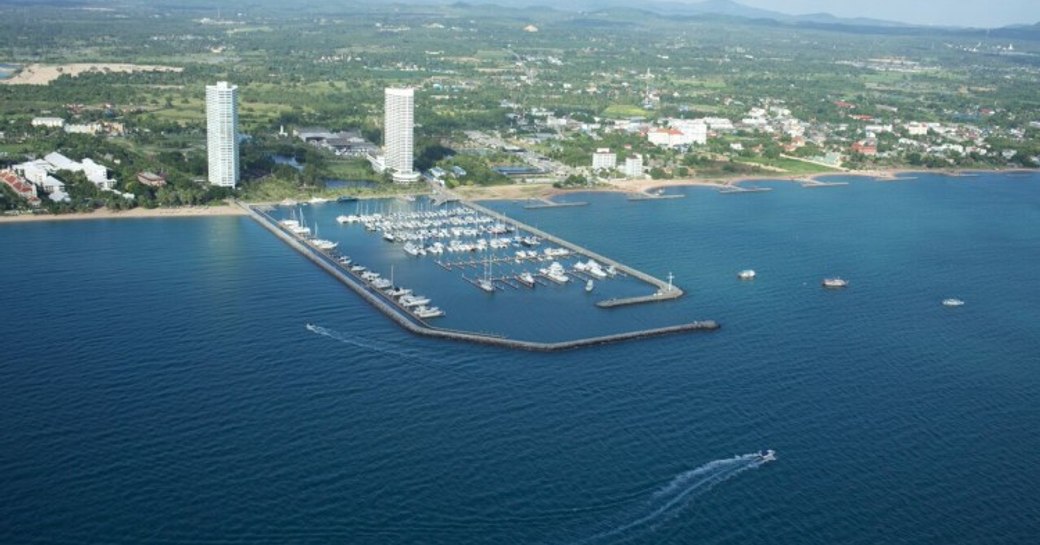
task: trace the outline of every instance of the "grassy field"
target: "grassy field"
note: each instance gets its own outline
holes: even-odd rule
[[[344,159],[342,160],[335,160],[327,162],[327,168],[330,175],[335,179],[350,180],[369,180],[378,181],[380,176],[373,172],[368,162],[363,159]]]
[[[773,159],[762,157],[745,159],[744,162],[757,164],[780,169],[790,174],[800,175],[839,172],[839,170],[817,164],[784,157]]]
[[[647,111],[640,107],[632,105],[618,104],[614,104],[609,106],[604,110],[602,115],[609,118],[620,118],[641,117],[645,117],[649,114]]]

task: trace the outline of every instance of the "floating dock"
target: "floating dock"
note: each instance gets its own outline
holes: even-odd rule
[[[341,282],[400,326],[414,334],[435,338],[448,339],[529,351],[551,352],[694,331],[713,331],[721,328],[717,322],[710,320],[691,322],[665,327],[619,333],[559,342],[540,342],[511,339],[497,334],[469,332],[436,327],[408,312],[389,296],[365,283],[334,260],[330,255],[302,242],[279,225],[276,220],[266,213],[244,203],[235,202],[253,219],[284,242]],[[473,203],[463,203],[471,208],[524,228],[540,236],[614,266],[626,273],[664,288],[668,288],[669,284],[557,238],[544,232],[534,229]],[[671,291],[655,294],[655,300],[673,299],[682,295],[683,291],[673,286]],[[611,300],[610,307],[643,302],[641,297],[627,300],[617,299]]]

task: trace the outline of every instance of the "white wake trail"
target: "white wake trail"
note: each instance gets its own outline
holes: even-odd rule
[[[608,521],[610,528],[574,542],[574,545],[583,545],[600,541],[627,533],[637,534],[652,531],[657,523],[677,514],[697,497],[707,492],[715,486],[748,470],[760,467],[764,462],[760,454],[747,454],[731,458],[713,461],[677,476],[665,486],[654,492],[649,500],[633,510],[620,513]]]

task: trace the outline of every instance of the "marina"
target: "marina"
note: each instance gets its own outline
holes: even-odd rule
[[[565,292],[579,293],[593,304],[588,312],[679,298],[684,292],[669,281],[664,281],[471,202],[460,202],[455,206],[423,210],[424,203],[408,203],[409,212],[382,210],[378,212],[336,216],[336,224],[373,244],[380,244],[397,265],[397,272],[408,271],[410,260],[428,258],[442,271],[462,272],[460,280],[474,288],[473,296],[482,291],[490,304],[500,296],[521,297],[523,292],[544,292],[539,298],[564,296]],[[239,203],[252,218],[359,295],[405,329],[416,334],[535,351],[554,351],[690,331],[710,331],[719,327],[715,321],[702,320],[552,342],[515,339],[499,332],[471,331],[435,326],[430,321],[450,318],[451,307],[435,306],[434,299],[445,298],[434,292],[425,297],[412,292],[415,285],[395,279],[394,266],[390,265],[390,279],[382,275],[387,270],[342,254],[344,240],[319,239],[295,209],[258,208]],[[639,295],[617,297],[608,288],[605,299],[595,302],[602,283],[611,284],[614,280],[629,283],[628,292],[642,284],[653,291]],[[291,217],[278,219],[275,214],[286,213]],[[319,230],[315,219],[312,230]],[[324,241],[337,245],[328,248]]]

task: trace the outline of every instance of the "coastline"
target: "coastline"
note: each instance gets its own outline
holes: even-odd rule
[[[124,211],[114,211],[102,209],[87,213],[49,214],[0,215],[0,224],[11,223],[93,220],[128,219],[158,218],[193,217],[242,216],[247,215],[242,209],[233,205],[225,204],[217,206],[203,206],[149,209],[145,208],[136,208]]]
[[[901,168],[876,170],[835,172],[785,176],[779,173],[727,178],[646,179],[609,181],[602,185],[587,188],[569,189],[556,188],[549,184],[518,184],[499,186],[455,188],[454,192],[467,199],[478,200],[515,200],[546,199],[574,193],[624,193],[638,195],[650,195],[652,191],[670,187],[706,187],[722,189],[755,182],[789,182],[810,185],[826,183],[820,178],[841,177],[852,177],[867,178],[883,182],[890,182],[910,179],[917,174],[929,174],[953,177],[971,177],[989,173],[1040,173],[1040,169],[1012,169],[996,170],[974,169],[917,169]]]

